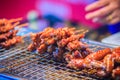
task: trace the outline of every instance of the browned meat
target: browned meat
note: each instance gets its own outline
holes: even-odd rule
[[[74,28],[60,28],[56,29],[50,28],[46,28],[45,30],[36,34],[33,34],[31,38],[32,39],[32,43],[29,45],[28,50],[31,51],[36,50],[41,54],[43,54],[47,52],[51,56],[58,61],[63,61],[67,62],[67,66],[71,68],[77,69],[81,69],[85,68],[90,69],[95,69],[98,71],[95,74],[100,77],[105,77],[109,75],[112,75],[115,80],[116,75],[117,76],[120,76],[120,47],[113,49],[107,48],[94,52],[91,50],[90,50],[88,45],[80,41],[80,39],[84,38],[85,34],[78,34],[78,30],[77,32]],[[117,63],[117,67],[116,65]]]
[[[5,48],[10,48],[10,46],[15,45],[17,43],[21,42],[22,41],[22,37],[18,36],[16,36],[16,33],[20,30],[15,30],[15,27],[18,26],[19,28],[28,25],[26,23],[24,24],[20,24],[20,22],[22,19],[23,18],[20,18],[16,19],[9,19],[11,20],[5,19],[0,19],[0,46],[4,47]]]

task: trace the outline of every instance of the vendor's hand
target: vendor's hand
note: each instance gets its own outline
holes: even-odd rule
[[[112,24],[116,23],[120,21],[120,0],[99,0],[89,5],[84,9],[87,11],[92,11],[94,12],[91,12],[86,15],[86,19],[94,19],[92,20],[102,17],[103,21],[107,22],[108,23]],[[93,11],[94,9],[95,11]]]

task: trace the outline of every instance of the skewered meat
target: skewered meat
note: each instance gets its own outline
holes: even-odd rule
[[[50,51],[51,52],[50,50],[46,50],[49,49],[48,46],[54,46],[58,47],[53,49],[54,51],[52,51],[53,52],[54,52],[53,55],[56,59],[60,59],[60,60],[65,57],[62,57],[66,51],[72,52],[74,55],[74,51],[76,54],[75,50],[78,50],[79,53],[83,55],[81,56],[85,56],[84,57],[88,55],[89,54],[89,50],[86,48],[88,48],[87,44],[80,42],[79,40],[84,37],[84,34],[78,34],[74,33],[76,32],[74,28],[60,28],[56,29],[50,28],[46,28],[45,30],[36,34],[32,34],[31,37],[31,38],[33,42],[29,45],[28,50],[31,51],[36,50],[40,53],[44,53],[48,51]],[[58,49],[58,51],[56,54],[57,49]]]
[[[38,52],[40,53],[44,53],[46,51],[47,47],[45,44],[41,44],[37,49]]]
[[[87,47],[88,47],[87,44],[81,42],[77,40],[71,42],[69,42],[67,46],[67,50],[71,51],[76,50],[81,50]]]
[[[0,35],[0,42],[7,40],[7,39],[15,36],[18,31],[19,30],[12,30],[14,31],[10,31],[6,33]]]
[[[36,44],[37,43],[31,43],[28,47],[27,49],[30,51],[32,51],[36,50],[36,46],[35,48]]]
[[[112,74],[113,78],[117,78],[115,79],[118,80],[120,79],[120,67],[118,67],[112,71]]]
[[[74,66],[77,67],[74,65],[78,65],[77,69],[78,68],[79,69],[83,67],[88,68],[100,68],[104,69],[107,68],[103,65],[105,64],[100,61],[97,60],[101,60],[101,57],[102,59],[105,55],[106,54],[110,54],[108,53],[112,51],[108,48],[106,48],[106,49],[98,51],[94,53],[88,54],[88,56],[87,56],[83,59],[80,57],[79,59],[75,58],[71,59],[71,61],[68,65],[68,66],[73,68]],[[82,64],[79,63],[80,61],[81,63]],[[78,62],[77,63],[77,61],[78,61]],[[71,67],[71,65],[72,65],[72,66]]]
[[[11,20],[5,19],[0,19],[0,46],[4,47],[5,48],[10,48],[10,46],[12,46],[16,44],[17,43],[22,42],[22,38],[24,37],[16,36],[16,35],[18,31],[19,30],[15,30],[15,27],[18,26],[19,28],[28,25],[26,23],[24,24],[20,24],[20,22],[22,19],[23,18],[19,18],[17,19],[9,19]]]
[[[9,31],[13,29],[15,29],[13,28],[20,24],[19,20],[20,22],[22,19],[23,18],[19,18],[17,19],[10,19],[12,20],[5,19],[1,19],[0,22],[0,33],[4,33]]]
[[[104,48],[106,49],[100,50],[89,55],[84,59],[88,60],[99,60],[103,59],[106,55],[111,53],[111,50],[108,48]]]
[[[4,42],[0,43],[0,46],[7,48],[9,48],[11,46],[16,45],[14,44],[18,43],[22,41],[22,37],[20,36],[16,36],[11,39],[9,39]]]
[[[58,47],[64,47],[65,46],[70,42],[77,40],[79,40],[84,37],[84,34],[80,34],[76,35],[71,35],[70,37],[63,39],[57,43],[58,45]]]
[[[67,66],[71,68],[78,69],[82,69],[83,67],[83,63],[84,59],[78,59],[74,58],[70,60]]]
[[[36,34],[32,34],[31,36],[32,42],[28,47],[29,52],[30,51],[37,50],[40,54],[44,54],[46,52],[51,55],[58,61],[63,61],[67,62],[67,66],[71,68],[78,69],[84,69],[82,68],[91,69],[97,69],[96,75],[100,77],[105,77],[109,75],[112,75],[115,80],[115,78],[116,76],[120,76],[120,47],[114,49],[106,48],[102,50],[98,50],[97,52],[94,52],[90,50],[88,45],[80,41],[80,39],[84,38],[85,34],[78,34],[78,30],[77,32],[74,28],[60,28],[56,29],[50,28],[46,28],[45,30]]]
[[[115,59],[115,62],[120,63],[120,47],[116,48],[113,50],[113,55]]]
[[[101,78],[102,77],[106,77],[108,75],[107,72],[101,69],[98,69],[96,75]]]
[[[106,66],[106,71],[109,73],[111,73],[114,67],[114,59],[112,55],[113,54],[109,54],[105,56],[103,60]]]

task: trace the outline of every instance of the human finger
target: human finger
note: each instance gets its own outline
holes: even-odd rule
[[[87,20],[88,19],[92,19],[97,17],[101,17],[105,16],[110,13],[114,10],[114,7],[110,5],[105,7],[90,13],[89,13],[85,16]]]
[[[114,24],[120,22],[120,17],[117,17],[115,18],[110,21],[107,22],[110,24]]]
[[[120,12],[119,10],[116,10],[110,14],[106,17],[106,21],[112,20],[111,19],[119,16]]]
[[[98,1],[97,1],[89,5],[84,9],[87,11],[89,11],[97,9],[106,5],[110,3],[106,0],[100,0]]]

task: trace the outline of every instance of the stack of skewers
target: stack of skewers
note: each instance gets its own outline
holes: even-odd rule
[[[18,36],[16,35],[19,30],[16,30],[15,27],[18,26],[19,28],[24,26],[27,24],[20,24],[20,22],[22,19],[23,18],[20,18],[16,19],[9,19],[11,20],[5,19],[0,19],[0,47],[8,49],[9,48],[17,43],[21,42],[22,41],[22,37],[20,36]]]
[[[47,52],[51,56],[56,60],[58,61],[62,61],[67,62],[67,66],[71,68],[78,69],[95,69],[98,71],[94,74],[100,77],[105,77],[112,76],[114,78],[118,77],[120,80],[120,47],[114,49],[106,48],[102,50],[98,50],[97,52],[93,52],[92,49],[91,51],[88,45],[80,41],[84,36],[86,34],[82,33],[79,34],[78,31],[73,28],[61,28],[55,29],[51,28],[47,28],[43,31],[35,34],[30,35],[32,36],[32,43],[28,46],[28,50],[31,51],[37,50],[40,54],[43,54]]]

